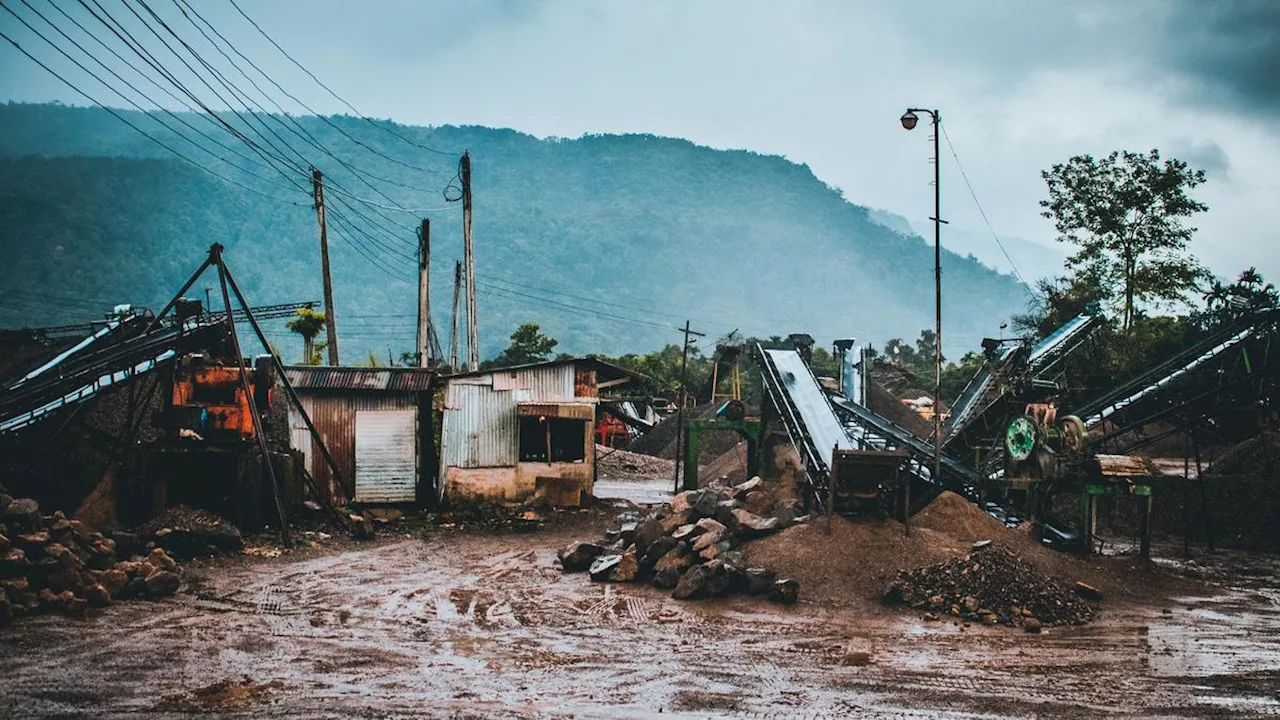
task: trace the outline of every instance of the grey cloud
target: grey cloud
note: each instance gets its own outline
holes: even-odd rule
[[[1193,140],[1180,140],[1171,145],[1169,155],[1185,161],[1193,168],[1204,170],[1211,180],[1220,181],[1225,181],[1230,179],[1231,162],[1230,157],[1217,142],[1210,140],[1199,141]]]
[[[1240,0],[1233,2],[1204,2],[1197,0],[1185,0],[1171,8],[1158,52],[1193,83],[1194,100],[1229,104],[1237,109],[1274,113],[1280,110],[1280,3],[1269,0]]]

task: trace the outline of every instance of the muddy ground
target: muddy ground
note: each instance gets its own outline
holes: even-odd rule
[[[804,600],[789,608],[746,597],[704,602],[678,602],[650,586],[593,584],[584,574],[563,575],[554,554],[568,540],[597,532],[602,517],[596,515],[534,534],[442,530],[266,557],[230,557],[189,567],[183,593],[161,601],[121,603],[86,621],[50,615],[23,620],[0,632],[0,717],[174,715],[195,712],[246,716],[379,717],[701,717],[1004,716],[1077,717],[1100,716],[1224,717],[1280,714],[1280,562],[1265,556],[1233,554],[1199,564],[1163,563],[1173,569],[1197,571],[1199,592],[1155,601],[1104,603],[1103,618],[1089,625],[1031,635],[1007,628],[924,621],[915,613],[835,600]]]

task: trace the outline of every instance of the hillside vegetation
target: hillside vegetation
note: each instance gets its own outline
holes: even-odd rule
[[[397,127],[397,131],[419,144],[450,151],[469,149],[473,159],[476,253],[482,357],[497,355],[519,322],[537,321],[565,352],[618,354],[655,349],[680,338],[674,327],[687,318],[714,338],[735,329],[761,337],[807,331],[824,342],[841,335],[872,341],[911,336],[932,325],[932,249],[922,239],[884,227],[801,164],[747,151],[714,150],[682,140],[640,135],[540,139],[510,130],[475,127]],[[277,199],[236,187],[174,157],[102,110],[12,103],[0,108],[0,281],[7,292],[0,323],[8,327],[82,321],[117,301],[157,306],[177,289],[215,240],[227,246],[227,260],[254,304],[321,299],[316,222],[304,174],[266,183],[204,153],[141,113],[122,114],[197,161]],[[328,197],[347,221],[379,236],[382,248],[339,224],[332,239],[335,294],[344,363],[411,350],[416,297],[414,215],[386,210],[372,216],[381,230],[356,217],[349,206],[366,207],[334,191]],[[426,208],[432,221],[433,309],[443,343],[448,341],[454,260],[461,258],[461,213],[441,196],[456,171],[456,159],[411,146],[360,118],[298,118],[314,139],[348,163],[391,182],[373,182],[381,192],[408,208]],[[945,253],[944,272],[949,354],[957,356],[1026,305],[1027,293],[1016,281],[966,257]],[[389,204],[333,159],[298,142],[297,148],[334,183],[363,198]],[[290,360],[300,356],[301,343],[275,322],[272,337]],[[353,145],[336,127],[384,154],[431,171],[416,171]],[[363,257],[374,253],[391,273]]]

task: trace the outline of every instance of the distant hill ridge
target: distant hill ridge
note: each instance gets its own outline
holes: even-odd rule
[[[518,322],[539,321],[565,352],[618,354],[651,350],[680,339],[674,328],[687,318],[714,338],[736,328],[748,336],[810,332],[822,342],[848,335],[881,343],[892,337],[914,338],[932,319],[932,249],[917,236],[889,229],[813,175],[808,166],[744,150],[715,150],[683,140],[643,135],[589,135],[574,139],[540,139],[505,128],[395,126],[411,142],[452,152],[468,148],[473,158],[476,252],[482,356],[497,354]],[[0,281],[14,300],[1,308],[0,323],[8,327],[82,321],[108,300],[158,305],[174,292],[215,240],[227,246],[227,257],[253,303],[320,299],[317,229],[304,175],[286,180],[258,167],[271,185],[215,160],[141,113],[121,113],[198,162],[289,204],[238,188],[179,160],[100,109],[12,104],[0,106]],[[412,350],[416,303],[414,215],[370,207],[332,190],[330,198],[335,293],[344,362]],[[408,208],[427,208],[432,224],[432,312],[443,343],[448,341],[454,260],[461,258],[460,212],[440,194],[455,174],[456,159],[413,147],[357,117],[297,118],[311,136],[351,165],[389,182],[370,180],[384,195]],[[949,356],[955,357],[1027,304],[1028,294],[1013,278],[948,251],[943,259]],[[348,193],[391,206],[337,162],[280,130],[285,138]],[[287,358],[297,359],[300,344],[276,322],[272,336]],[[353,145],[334,125],[390,157],[429,171],[414,170]],[[348,228],[376,223],[377,247]],[[213,126],[188,114],[188,121],[214,135]],[[362,253],[393,269],[394,277],[365,259]],[[33,302],[43,292],[61,299]]]

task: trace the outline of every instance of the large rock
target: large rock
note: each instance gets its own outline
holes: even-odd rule
[[[147,593],[152,596],[165,596],[174,594],[178,589],[180,584],[180,580],[177,574],[173,572],[157,569],[147,576],[145,580],[145,585]]]
[[[680,579],[673,592],[672,596],[677,599],[701,599],[719,596],[728,592],[731,582],[728,572],[723,563],[716,559],[701,565],[696,565],[688,569]]]
[[[702,518],[714,518],[716,513],[717,507],[721,499],[720,495],[712,489],[700,489],[692,493],[689,499],[692,511]]]
[[[178,570],[178,564],[161,548],[154,548],[148,556],[147,560],[155,569],[176,573]]]
[[[705,518],[696,522],[696,527],[701,529],[701,533],[698,536],[693,545],[693,550],[697,552],[725,540],[728,534],[728,528],[723,524],[711,518]]]
[[[665,535],[658,538],[648,545],[640,559],[640,568],[642,573],[647,573],[653,569],[659,559],[669,551],[677,546],[678,541],[671,537]]]
[[[129,580],[128,574],[121,570],[115,568],[102,572],[99,576],[99,584],[103,586],[112,597],[119,597],[127,584]]]
[[[677,527],[670,535],[678,541],[687,541],[691,542],[703,530],[695,523],[690,523]]]
[[[769,534],[779,529],[779,521],[775,517],[763,518],[743,509],[737,509],[732,512],[736,518],[739,532],[746,537],[757,537]]]
[[[83,559],[72,549],[58,543],[50,543],[43,549],[47,558],[52,558],[65,568],[77,570],[83,568],[85,564]]]
[[[754,491],[747,494],[744,501],[745,509],[757,515],[762,516],[768,515],[774,511],[774,503],[773,498],[769,493],[762,491]]]
[[[101,584],[95,584],[85,588],[84,596],[90,606],[98,608],[104,607],[110,604],[111,600],[111,595],[107,588]]]
[[[38,504],[35,500],[28,498],[20,498],[12,501],[4,511],[3,520],[14,533],[32,533],[42,531],[43,523]]]
[[[632,582],[637,578],[639,567],[639,563],[636,551],[632,548],[623,553],[620,557],[619,561],[612,569],[609,574],[608,579],[614,582]]]
[[[665,517],[660,521],[663,529],[663,533],[669,535],[684,525],[691,524],[696,520],[691,509],[687,508],[681,511],[671,513]]]
[[[690,511],[692,507],[690,500],[690,495],[697,491],[683,491],[674,496],[670,504],[672,514],[680,514]]]
[[[752,595],[765,595],[771,593],[777,579],[776,572],[762,568],[749,568],[744,571],[746,583],[746,592]]]
[[[34,560],[39,560],[44,556],[46,547],[50,544],[51,540],[50,533],[43,531],[31,533],[24,533],[15,536],[12,541],[13,545],[23,550],[29,559]]]
[[[569,572],[579,572],[587,570],[595,559],[604,553],[605,548],[599,544],[588,542],[574,541],[560,551],[559,555],[564,571]]]
[[[761,477],[755,476],[749,480],[732,488],[734,497],[740,500],[745,500],[750,493],[762,489],[765,484]]]
[[[731,546],[728,541],[722,541],[705,547],[698,551],[699,557],[705,561],[714,560],[729,552]]]
[[[608,555],[602,555],[594,560],[590,566],[588,571],[592,580],[602,581],[608,579],[613,569],[621,562],[622,556],[619,554],[612,554]]]
[[[637,551],[640,556],[644,555],[651,544],[664,536],[669,535],[664,530],[662,522],[656,519],[648,519],[639,524],[634,534],[634,541]]]
[[[794,604],[798,598],[798,582],[790,579],[783,579],[775,581],[770,595],[770,599],[776,602],[787,604]]]
[[[670,589],[675,587],[685,572],[694,564],[695,560],[689,553],[688,544],[678,544],[657,560],[652,571],[652,581],[655,586],[666,589]]]

